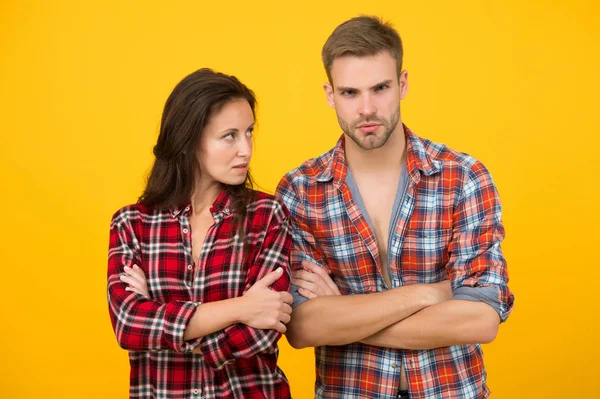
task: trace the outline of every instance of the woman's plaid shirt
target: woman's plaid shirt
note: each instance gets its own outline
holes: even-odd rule
[[[190,205],[164,211],[152,209],[139,204],[124,207],[115,214],[111,222],[108,270],[108,292],[109,310],[116,337],[121,347],[130,351],[130,398],[289,398],[290,394],[287,379],[277,365],[279,333],[273,330],[255,329],[242,324],[235,324],[194,341],[183,341],[183,334],[198,304],[241,296],[253,283],[278,267],[282,267],[285,273],[272,287],[278,291],[288,291],[290,282],[288,265],[291,242],[287,209],[270,195],[257,192],[254,201],[249,205],[245,225],[247,253],[237,235],[229,196],[222,190],[211,209],[215,223],[209,229],[196,267],[193,262],[191,248]],[[146,273],[151,300],[125,290],[126,286],[119,278],[124,266],[139,265]],[[202,355],[190,352],[197,347],[201,349]]]
[[[500,246],[504,236],[499,198],[490,174],[482,164],[469,156],[416,136],[405,126],[407,146],[406,166],[409,184],[397,221],[390,236],[389,251],[390,275],[393,287],[411,284],[438,282],[450,278],[455,295],[486,287],[483,291],[490,293],[502,320],[506,320],[513,306],[513,296],[507,286],[508,279],[506,265]],[[279,184],[276,194],[289,209],[294,243],[291,258],[292,269],[299,267],[301,260],[307,259],[331,269],[333,279],[343,294],[363,294],[382,290],[383,279],[377,268],[378,250],[375,238],[365,218],[356,204],[346,183],[347,166],[344,154],[344,135],[334,149],[288,173]],[[470,398],[486,398],[488,394],[481,345],[462,345],[429,350],[398,350],[356,343],[342,346],[325,346],[316,348],[317,375],[315,388],[316,398],[395,398],[399,387],[401,365],[405,366],[409,382],[410,397],[415,399]],[[301,301],[296,287],[292,286],[296,306]]]

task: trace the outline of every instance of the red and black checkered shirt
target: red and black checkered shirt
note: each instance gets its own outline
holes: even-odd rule
[[[192,234],[189,218],[191,206],[187,205],[171,210],[157,210],[138,204],[124,207],[114,215],[111,223],[108,271],[108,298],[111,321],[120,346],[129,351],[131,369],[130,380],[130,398],[290,398],[289,386],[285,375],[276,365],[278,354],[277,342],[281,336],[277,331],[257,329],[239,323],[195,340],[183,341],[184,332],[198,305],[240,296],[259,279],[280,266],[286,273],[272,286],[276,291],[288,291],[290,282],[288,262],[291,244],[287,209],[270,195],[257,192],[254,201],[249,205],[245,225],[247,245],[245,249],[237,233],[229,196],[222,190],[211,209],[215,223],[209,228],[196,267],[192,257]],[[124,266],[140,265],[146,275],[151,300],[125,289],[126,285],[119,278]],[[191,352],[197,347],[201,349],[202,355]]]

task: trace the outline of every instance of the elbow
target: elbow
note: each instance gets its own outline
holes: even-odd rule
[[[479,336],[478,343],[484,344],[488,344],[493,342],[495,339],[497,335],[498,331],[498,327],[495,328],[491,327],[486,327],[481,330]]]
[[[297,318],[296,320],[292,319],[292,321],[288,324],[287,329],[285,333],[286,338],[289,344],[295,349],[301,349],[309,347],[314,347],[319,345],[319,343],[315,341],[317,337],[308,329],[303,327],[307,326],[306,322],[304,323]]]
[[[292,329],[288,328],[287,332],[285,334],[287,340],[290,345],[291,346],[295,349],[301,349],[312,346],[308,341],[302,337],[302,334],[297,331],[293,331]]]
[[[135,350],[134,346],[131,339],[128,335],[123,333],[117,325],[113,321],[113,331],[115,335],[115,337],[119,346],[120,347],[125,350]]]
[[[321,314],[319,305],[321,302],[317,298],[300,305],[294,309],[291,317],[291,321],[288,323],[285,335],[289,344],[296,349],[301,349],[309,347],[316,347],[328,345],[344,345],[349,343],[337,337],[343,334],[337,334],[338,330],[322,322],[319,316]]]
[[[479,340],[476,342],[484,344],[488,344],[492,342],[496,339],[498,333],[500,321],[498,314],[493,310],[490,312],[486,312],[482,315],[480,323],[480,327],[478,330]]]
[[[487,326],[483,337],[483,342],[484,344],[488,344],[492,342],[496,339],[498,333],[499,327],[499,322],[497,321],[491,323]]]
[[[291,319],[287,326],[287,330],[285,331],[285,335],[288,342],[294,349],[301,349],[309,347],[316,346],[311,340],[311,330],[305,327],[313,324],[311,321],[307,320],[306,304],[302,304],[293,310]]]
[[[122,331],[116,330],[115,334],[118,345],[123,349],[129,351],[136,351],[153,350],[149,347],[148,342],[144,341],[134,334],[127,334]]]
[[[123,349],[128,351],[132,350],[136,350],[136,347],[129,340],[122,338],[124,337],[119,337],[119,335],[117,335],[117,341],[119,346]]]

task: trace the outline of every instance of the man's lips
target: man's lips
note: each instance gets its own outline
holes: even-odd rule
[[[372,123],[366,123],[359,125],[358,128],[361,132],[366,133],[370,133],[376,131],[381,125],[382,124]]]

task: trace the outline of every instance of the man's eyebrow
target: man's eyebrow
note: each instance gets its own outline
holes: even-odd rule
[[[389,79],[384,81],[374,84],[376,85],[371,86],[370,89],[373,90],[380,86],[384,85],[388,85],[388,86],[393,82],[391,81],[393,80]],[[344,86],[338,86],[336,89],[340,91],[359,91],[357,88]]]
[[[337,90],[342,91],[358,91],[358,89],[352,87],[338,86],[337,85]]]
[[[389,86],[392,82],[391,78],[382,82],[376,84],[371,87],[371,89],[375,89],[380,86],[385,85]]]

